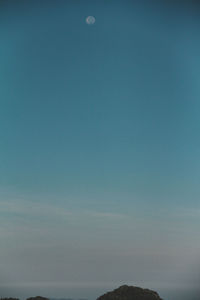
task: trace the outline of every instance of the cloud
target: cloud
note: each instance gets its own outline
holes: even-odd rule
[[[119,219],[127,217],[126,215],[121,214],[113,212],[82,210],[69,210],[64,207],[62,207],[59,205],[54,205],[46,203],[41,203],[30,201],[26,201],[19,199],[15,199],[17,200],[9,201],[0,201],[0,213],[1,215],[5,214],[9,215],[10,214],[19,215],[24,216],[22,215],[33,216],[35,215],[39,216],[43,216],[56,217],[56,216],[63,217],[75,218],[80,216],[92,218],[115,219]]]
[[[179,208],[174,211],[173,216],[177,218],[200,218],[200,208]]]
[[[137,274],[137,278],[143,278],[147,282],[150,271],[152,279],[159,282],[159,278],[167,284],[171,284],[171,276],[174,280],[180,276],[180,283],[186,280],[180,274],[187,274],[190,267],[192,274],[194,267],[194,262],[199,256],[197,252],[197,245],[190,243],[195,237],[185,234],[186,226],[191,226],[187,220],[185,225],[185,218],[193,219],[193,215],[199,215],[197,210],[188,211],[180,208],[166,214],[162,212],[157,219],[152,215],[143,215],[135,211],[128,214],[121,214],[115,211],[104,211],[80,209],[69,210],[65,204],[61,205],[22,199],[12,197],[6,200],[2,198],[0,205],[0,234],[2,243],[0,256],[3,268],[11,275],[13,269],[17,270],[19,282],[36,282],[38,278],[38,273],[42,273],[39,278],[47,278],[47,285],[55,279],[66,280],[70,283],[71,277],[76,278],[75,284],[94,279],[98,283],[105,279],[118,281],[121,275],[127,282]],[[84,274],[87,269],[87,275]],[[183,234],[179,235],[182,230]]]

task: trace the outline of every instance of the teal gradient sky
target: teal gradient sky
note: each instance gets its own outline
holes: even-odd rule
[[[199,183],[200,167],[200,122],[199,118],[200,102],[200,58],[199,17],[197,7],[154,1],[88,1],[34,1],[2,1],[0,5],[0,108],[0,236],[1,244],[0,259],[1,263],[0,284],[5,290],[5,296],[15,286],[30,286],[33,292],[37,283],[44,284],[42,292],[48,296],[48,284],[56,288],[51,292],[56,295],[58,286],[81,286],[111,287],[125,282],[153,288],[184,286],[186,281],[189,286],[198,285],[200,241],[198,237],[200,225]],[[85,18],[89,15],[96,16],[95,25],[86,25]],[[66,287],[59,296],[68,296]]]

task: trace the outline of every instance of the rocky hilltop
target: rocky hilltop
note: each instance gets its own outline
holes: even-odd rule
[[[97,298],[97,300],[162,300],[156,292],[151,290],[133,286],[124,285],[120,287]]]

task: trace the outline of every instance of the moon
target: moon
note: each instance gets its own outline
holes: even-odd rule
[[[94,24],[96,20],[94,16],[88,16],[86,19],[86,23],[89,25],[93,25]]]

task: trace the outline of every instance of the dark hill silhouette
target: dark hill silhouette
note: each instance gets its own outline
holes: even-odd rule
[[[25,299],[28,300],[50,300],[48,298],[40,296],[34,296],[36,297],[32,297]]]
[[[124,285],[120,287],[111,292],[109,292],[97,298],[97,300],[162,300],[156,292],[148,289],[143,289],[143,288],[125,285]]]
[[[0,298],[0,300],[20,300],[17,298],[7,297],[5,298]]]

